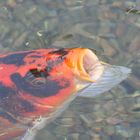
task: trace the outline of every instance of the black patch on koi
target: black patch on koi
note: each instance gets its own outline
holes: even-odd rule
[[[1,108],[14,115],[15,116],[20,116],[24,115],[24,113],[32,112],[36,111],[36,109],[34,105],[27,100],[27,101],[21,98],[16,95],[12,96],[8,97],[10,98],[6,98],[6,99],[1,101],[0,104]]]
[[[33,52],[31,51],[29,52],[20,53],[14,54],[10,54],[2,58],[0,58],[0,63],[9,64],[15,64],[17,66],[23,65],[25,62],[24,63],[24,58],[29,54]]]
[[[26,76],[24,77],[20,77],[22,76],[18,73],[15,73],[11,75],[11,78],[12,80],[20,91],[21,90],[28,92],[27,93],[32,95],[38,97],[42,98],[52,96],[58,94],[60,90],[69,86],[69,81],[65,79],[60,79],[62,80],[64,84],[62,85],[60,85],[59,81],[52,80],[48,80],[46,79],[45,83],[41,86],[38,87],[37,85],[37,87],[32,85],[31,83],[30,85],[30,82],[26,80]]]
[[[17,120],[15,119],[10,115],[2,110],[0,110],[0,117],[4,117],[3,118],[8,120],[8,121],[13,123],[17,123]]]
[[[48,72],[52,70],[53,68],[57,68],[57,65],[61,64],[64,60],[64,58],[60,57],[58,57],[53,60],[48,60],[46,66],[47,64],[46,69]]]
[[[34,105],[29,102],[25,100],[19,100],[19,102],[21,106],[25,112],[31,112],[35,111],[35,109]]]
[[[15,93],[13,89],[5,86],[1,83],[0,84],[0,99],[3,99],[9,96],[10,95]]]
[[[35,77],[44,77],[45,78],[49,76],[50,74],[49,73],[54,69],[52,68],[56,68],[58,64],[62,63],[63,61],[63,59],[59,57],[53,60],[49,60],[45,63],[47,63],[45,69],[41,70],[40,70],[36,68],[28,70],[30,71],[26,74],[31,74]],[[32,64],[34,62],[33,60]],[[38,66],[39,68],[39,65]]]
[[[39,55],[37,55],[33,54],[35,55],[31,55],[28,57],[35,58],[41,58],[43,56]]]
[[[65,59],[60,56],[57,56],[59,57],[49,60],[46,61],[46,68],[42,70],[40,70],[36,68],[29,70],[28,74],[29,73],[30,73],[34,75],[34,77],[45,77],[49,76],[49,72],[54,68],[56,68],[58,64],[62,63],[64,60]],[[29,63],[31,64],[35,62],[35,59],[34,59]],[[39,66],[40,65],[42,64],[38,64],[38,68]],[[35,56],[36,55],[32,56],[35,57]]]
[[[64,48],[60,48],[60,49],[53,51],[49,52],[49,54],[57,54],[62,56],[62,57],[68,54],[68,50],[67,50]]]

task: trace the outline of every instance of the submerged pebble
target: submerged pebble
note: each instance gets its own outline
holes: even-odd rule
[[[116,133],[126,138],[131,138],[129,137],[133,136],[134,132],[133,129],[131,129],[129,125],[116,125],[115,129],[116,127]]]
[[[78,133],[72,133],[71,135],[70,133],[67,140],[80,140],[79,137],[80,139],[80,134]]]
[[[51,140],[58,140],[52,133],[44,130],[42,130],[41,132],[40,130],[40,135],[37,135],[35,139],[38,140],[42,140],[46,139]]]

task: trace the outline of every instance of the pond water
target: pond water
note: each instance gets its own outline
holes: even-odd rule
[[[84,47],[96,50],[100,59],[110,64],[126,66],[132,69],[132,73],[129,78],[111,90],[102,95],[92,99],[79,97],[73,101],[69,108],[62,113],[61,116],[47,126],[37,134],[35,140],[140,140],[140,1],[138,0],[0,0],[0,50],[1,54],[9,52],[42,48],[49,48],[49,46],[62,47]]]

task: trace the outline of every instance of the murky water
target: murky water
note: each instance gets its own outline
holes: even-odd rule
[[[108,92],[107,92],[99,97],[92,99],[78,97],[63,114],[53,122],[48,125],[37,135],[36,140],[140,140],[140,62],[140,0],[0,0],[0,49],[1,53],[23,50],[28,50],[40,48],[48,48],[50,45],[58,47],[85,47],[95,49],[99,57],[104,61],[113,64],[126,66],[132,68],[132,73],[130,77],[122,83]]]

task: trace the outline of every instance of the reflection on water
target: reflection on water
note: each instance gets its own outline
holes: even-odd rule
[[[3,53],[14,51],[42,48],[46,48],[52,45],[58,47],[84,47],[91,48],[97,51],[97,53],[101,59],[112,64],[127,66],[131,68],[133,73],[131,75],[127,80],[102,96],[92,99],[78,97],[63,114],[53,122],[48,125],[37,135],[36,140],[140,140],[140,69],[140,25],[139,2],[131,0],[124,1],[120,0],[63,0],[30,0],[26,1],[22,0],[0,0],[0,51]]]

